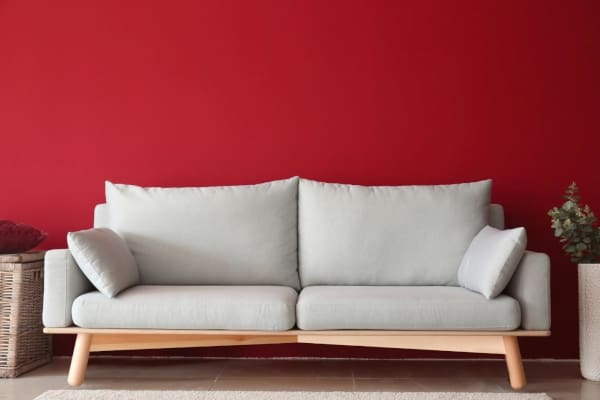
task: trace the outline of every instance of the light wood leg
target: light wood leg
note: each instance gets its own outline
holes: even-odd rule
[[[86,333],[78,333],[76,340],[68,376],[68,384],[72,386],[77,386],[81,385],[84,379],[87,367],[92,336],[92,334]]]
[[[514,336],[503,336],[506,360],[509,376],[510,384],[513,389],[522,389],[526,384],[526,379],[521,357],[518,341],[518,337]]]

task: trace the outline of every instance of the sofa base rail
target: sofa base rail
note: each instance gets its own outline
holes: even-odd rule
[[[315,331],[294,330],[273,332],[265,331],[182,330],[122,329],[94,329],[70,327],[66,328],[44,328],[46,334],[77,334],[67,382],[74,387],[83,383],[90,352],[123,350],[158,349],[174,348],[293,343],[304,343],[426,350],[495,354],[501,354],[505,356],[510,383],[513,389],[521,389],[527,384],[521,358],[518,337],[550,336],[550,331],[530,331],[526,330],[508,331],[377,331],[355,330]]]

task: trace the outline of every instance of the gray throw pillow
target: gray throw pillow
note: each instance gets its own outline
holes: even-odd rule
[[[466,251],[459,268],[458,275],[458,281],[461,286],[470,290],[480,293],[489,299],[496,297],[504,290],[512,277],[525,251],[527,240],[525,228],[520,228],[501,230],[486,226],[477,234]]]
[[[109,297],[113,297],[123,290],[139,283],[138,267],[134,258],[123,239],[111,229],[105,228],[98,228],[74,232],[69,232],[67,236],[68,247],[81,270],[88,279],[100,292]]]

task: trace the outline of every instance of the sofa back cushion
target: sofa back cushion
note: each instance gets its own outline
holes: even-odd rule
[[[163,188],[148,188],[106,182],[106,193],[109,227],[124,238],[138,265],[141,284],[208,285],[278,285],[299,288],[297,268],[297,197],[298,177],[256,185],[217,187]]]
[[[299,186],[299,269],[302,286],[327,285],[457,285],[457,273],[462,257],[474,237],[488,223],[490,200],[491,180],[462,184],[427,186],[364,186],[326,183],[301,179]]]

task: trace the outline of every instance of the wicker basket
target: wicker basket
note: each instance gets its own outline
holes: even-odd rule
[[[49,362],[51,358],[51,337],[42,332],[43,267],[44,252],[33,252],[18,254],[0,255],[0,377],[15,377],[27,371]]]

